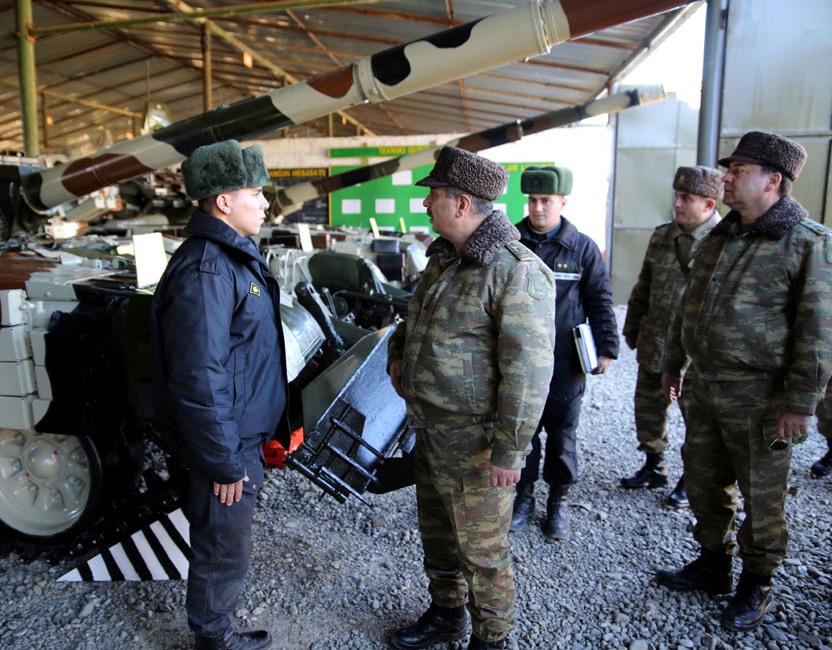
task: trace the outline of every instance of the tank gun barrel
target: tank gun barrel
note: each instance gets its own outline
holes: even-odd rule
[[[631,107],[640,106],[664,100],[666,95],[662,85],[637,87],[596,100],[546,113],[523,120],[517,120],[449,141],[445,144],[476,152],[519,140],[523,137],[606,113],[615,113]],[[282,189],[277,193],[276,202],[279,214],[289,214],[300,209],[304,203],[329,193],[375,179],[391,175],[398,171],[406,170],[433,163],[441,146],[426,149],[317,180],[299,184]]]
[[[516,61],[546,53],[554,45],[613,25],[669,10],[693,0],[537,0],[528,4],[370,55],[342,68],[198,115],[146,135],[117,144],[92,156],[29,174],[22,181],[22,195],[32,211],[43,212],[108,186],[122,182],[151,171],[179,163],[199,146],[227,139],[246,140],[366,102],[379,103]]]

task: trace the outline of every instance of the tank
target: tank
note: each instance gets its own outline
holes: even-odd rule
[[[231,138],[244,140],[364,102],[380,102],[547,51],[556,43],[687,3],[676,0],[565,0],[536,2],[374,54],[344,68],[225,107],[221,107],[83,158],[40,170],[33,165],[5,166],[0,171],[0,226],[4,253],[0,262],[0,539],[26,552],[81,553],[117,539],[177,505],[183,472],[158,446],[149,396],[148,316],[153,287],[138,280],[141,270],[122,249],[126,242],[110,237],[71,240],[59,246],[43,242],[44,223],[71,212],[101,190],[183,161],[196,147]],[[312,276],[282,288],[288,297],[282,322],[293,357],[290,391],[293,418],[305,439],[289,450],[269,450],[269,461],[301,472],[339,502],[377,488],[379,471],[385,461],[408,450],[412,442],[403,402],[392,391],[386,373],[386,341],[396,324],[396,309],[406,302],[377,281],[366,260],[348,258],[343,263],[357,265],[356,286],[342,289],[352,297],[366,295],[386,309],[332,315],[326,283]],[[39,251],[37,260],[22,254],[32,245]],[[517,37],[504,39],[507,30]]]

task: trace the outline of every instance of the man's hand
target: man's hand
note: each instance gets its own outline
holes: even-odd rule
[[[490,477],[491,487],[501,487],[512,486],[519,482],[521,474],[521,469],[510,469],[502,468],[492,464],[491,467]]]
[[[670,402],[676,401],[681,396],[682,388],[682,378],[673,376],[668,373],[662,373],[662,391],[667,401]]]
[[[606,373],[611,363],[612,359],[601,355],[598,359],[598,365],[592,372],[593,375],[600,375]]]
[[[402,365],[401,360],[392,361],[389,367],[389,374],[391,382],[396,392],[400,397],[404,398],[401,385]]]
[[[811,423],[813,415],[811,415],[789,411],[783,411],[778,418],[777,429],[777,434],[779,438],[787,439],[800,437],[806,434]]]
[[[214,495],[219,497],[220,502],[228,506],[241,500],[243,492],[243,483],[249,481],[249,478],[245,472],[243,479],[232,484],[222,484],[215,482],[213,484],[213,491]]]

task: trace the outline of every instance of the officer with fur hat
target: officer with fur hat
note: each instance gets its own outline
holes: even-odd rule
[[[715,208],[723,192],[721,170],[703,166],[681,166],[676,171],[673,182],[674,193],[674,219],[656,228],[649,241],[638,279],[630,294],[623,331],[625,341],[630,348],[637,350],[638,372],[634,404],[638,449],[646,454],[645,463],[634,476],[622,478],[621,483],[625,489],[653,488],[666,486],[669,472],[663,457],[668,444],[666,428],[669,403],[662,394],[661,385],[662,367],[668,329],[679,305],[694,253],[703,239],[718,222],[720,217]],[[683,475],[667,499],[668,506],[678,508],[688,507]],[[686,414],[686,399],[681,399],[683,418]],[[685,379],[690,386],[693,375],[689,372]]]
[[[694,536],[700,547],[700,556],[679,570],[661,570],[654,577],[659,584],[678,591],[702,590],[714,593],[732,592],[732,559],[736,549],[743,566],[739,583],[720,620],[724,628],[745,632],[758,627],[773,604],[771,578],[786,556],[788,535],[785,507],[793,445],[807,434],[815,408],[824,395],[832,367],[832,231],[810,219],[806,209],[789,194],[807,156],[801,144],[777,134],[754,130],[743,135],[732,154],[718,161],[728,169],[724,177],[724,202],[732,209],[699,246],[677,317],[671,330],[662,383],[667,399],[677,398],[682,390],[681,372],[688,356],[696,378],[690,391],[683,459],[690,506],[696,518]],[[743,498],[744,518],[735,537],[734,530],[737,514],[737,487]]]
[[[552,369],[554,341],[555,286],[551,271],[519,241],[519,233],[502,211],[494,209],[492,202],[502,196],[509,175],[501,166],[461,148],[444,147],[429,175],[416,184],[431,189],[424,203],[437,238],[428,248],[429,262],[408,305],[407,320],[396,329],[388,344],[388,372],[398,393],[407,401],[408,417],[416,432],[414,453],[417,506],[432,605],[416,622],[393,632],[392,644],[401,649],[425,648],[437,642],[461,639],[467,634],[466,600],[473,630],[468,650],[508,648],[507,636],[514,626],[515,591],[508,537],[513,492],[534,427],[543,409]]]
[[[199,203],[185,230],[190,236],[173,255],[154,293],[151,320],[154,408],[165,438],[175,446],[184,466],[189,468],[186,514],[189,521],[191,549],[186,606],[189,625],[196,636],[197,650],[253,650],[272,646],[268,631],[235,632],[230,619],[242,590],[249,567],[253,511],[264,476],[262,444],[276,435],[288,448],[287,381],[278,286],[251,237],[258,233],[268,207],[261,188],[270,181],[259,145],[244,148],[234,140],[199,147],[181,164],[187,193]]]
[[[534,485],[538,477],[541,454],[540,432],[546,430],[546,443],[542,477],[549,487],[543,532],[549,539],[564,540],[571,536],[565,495],[578,478],[576,437],[582,398],[586,380],[574,342],[572,329],[588,320],[593,331],[599,362],[592,374],[604,374],[619,352],[619,337],[612,302],[609,274],[599,248],[591,238],[583,234],[561,214],[572,188],[572,171],[564,167],[530,167],[525,169],[521,177],[521,191],[528,195],[528,216],[518,224],[522,243],[535,252],[554,273],[557,287],[555,368],[543,414],[532,441],[532,449],[526,460],[514,503],[511,530],[516,531],[525,527],[535,510]]]

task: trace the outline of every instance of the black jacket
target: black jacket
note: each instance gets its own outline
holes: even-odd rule
[[[598,355],[616,359],[619,351],[619,335],[613,307],[609,275],[599,248],[591,238],[581,233],[566,219],[561,216],[562,224],[560,230],[550,239],[540,239],[530,228],[528,217],[516,225],[521,234],[521,242],[538,255],[555,274],[557,292],[555,325],[556,333],[555,360],[556,364],[568,362],[576,372],[580,372],[580,363],[571,330],[588,319],[592,328]]]
[[[164,430],[178,442],[185,461],[192,463],[215,482],[227,484],[240,480],[244,474],[243,447],[271,439],[282,422],[279,438],[285,443],[288,426],[286,415],[287,391],[285,348],[280,316],[279,288],[251,238],[242,237],[220,220],[197,209],[185,230],[191,235],[173,255],[155,292],[152,309],[151,336],[153,355],[153,387],[154,409]]]

